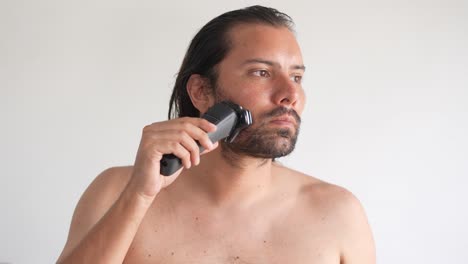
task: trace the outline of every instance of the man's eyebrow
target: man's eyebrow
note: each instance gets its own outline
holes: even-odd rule
[[[243,62],[242,65],[256,63],[260,63],[265,64],[270,66],[274,66],[279,64],[272,61],[267,60],[263,59],[255,58],[253,59],[249,59]],[[301,64],[302,65],[293,65],[289,68],[294,69],[301,70],[305,71],[306,67],[305,66]]]
[[[301,70],[305,71],[306,69],[307,68],[303,65],[294,65],[290,67],[293,69]]]

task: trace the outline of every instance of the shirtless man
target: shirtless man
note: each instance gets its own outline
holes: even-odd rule
[[[299,47],[292,29],[293,24],[288,16],[273,9],[256,6],[226,13],[208,23],[194,38],[188,50],[177,78],[171,102],[174,119],[149,125],[144,128],[134,166],[110,168],[97,177],[82,196],[75,210],[67,243],[57,263],[192,263],[215,264],[234,263],[273,264],[306,264],[374,264],[375,258],[373,238],[364,212],[358,200],[347,190],[285,167],[273,160],[288,154],[294,149],[305,101],[301,80],[305,69]],[[215,103],[226,99],[241,105],[252,112],[254,124],[240,133],[232,144],[221,142],[212,144],[206,134],[217,127],[198,117]],[[184,168],[169,177],[160,176],[160,161],[164,153],[172,153],[181,158]],[[207,150],[200,155],[196,142],[196,140]]]

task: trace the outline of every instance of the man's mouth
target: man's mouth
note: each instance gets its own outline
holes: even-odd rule
[[[268,113],[263,116],[263,117],[267,122],[268,123],[272,123],[288,125],[292,125],[296,127],[301,123],[301,119],[300,117],[294,109],[290,109],[283,107],[279,107]]]
[[[289,115],[283,115],[281,116],[273,119],[268,123],[276,124],[274,125],[289,126],[296,127],[297,125],[296,119]]]

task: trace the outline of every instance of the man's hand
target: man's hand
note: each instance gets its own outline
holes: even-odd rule
[[[128,187],[132,192],[135,192],[151,202],[160,190],[171,184],[178,176],[182,169],[169,176],[164,176],[160,174],[160,162],[164,154],[173,154],[181,159],[183,166],[187,169],[194,165],[198,165],[200,161],[200,156],[198,143],[206,149],[203,153],[207,153],[217,147],[217,143],[213,144],[206,133],[216,131],[216,126],[205,119],[199,118],[185,117],[172,120],[156,123],[146,126],[143,130],[141,141],[136,157],[133,173],[130,181]]]

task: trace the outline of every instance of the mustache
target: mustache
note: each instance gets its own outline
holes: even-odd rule
[[[267,113],[263,115],[262,114],[262,118],[271,118],[284,115],[286,114],[293,117],[298,125],[300,125],[301,121],[301,119],[297,112],[294,109],[290,108],[282,107],[278,107]]]

